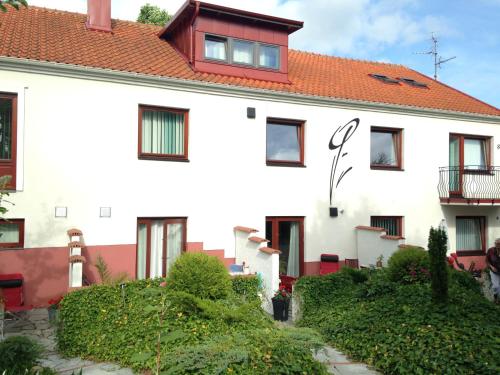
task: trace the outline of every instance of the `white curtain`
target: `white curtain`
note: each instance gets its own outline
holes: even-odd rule
[[[470,169],[481,169],[485,168],[486,164],[486,158],[485,141],[480,139],[464,139],[464,165]]]
[[[205,42],[205,56],[209,58],[217,59],[222,60],[226,60],[226,48],[227,42],[224,40],[216,40],[206,39]]]
[[[146,279],[146,266],[147,244],[147,224],[139,224],[138,229],[137,261],[137,279]]]
[[[19,242],[19,227],[17,224],[9,223],[3,223],[5,224],[0,224],[0,243],[15,243]]]
[[[265,67],[273,68],[275,69],[279,68],[279,60],[278,62],[279,51],[277,47],[267,46],[262,46],[262,44],[259,48],[259,65]]]
[[[156,220],[151,222],[151,239],[150,272],[150,278],[160,277],[162,276],[163,266],[162,258],[163,258],[163,220]]]
[[[167,273],[172,265],[175,261],[181,254],[182,250],[182,245],[183,225],[179,223],[174,224],[167,224],[167,260],[166,265],[167,269]]]
[[[289,252],[287,270],[287,275],[293,277],[299,277],[299,223],[295,222],[290,222],[290,237]]]
[[[481,227],[480,218],[459,218],[456,223],[457,250],[482,250]]]
[[[182,155],[184,152],[184,114],[171,112],[161,111],[144,110],[142,118],[142,153]]]
[[[253,64],[253,43],[238,41],[234,41],[233,46],[233,61],[237,63]]]

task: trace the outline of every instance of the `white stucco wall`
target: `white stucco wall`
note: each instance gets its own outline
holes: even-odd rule
[[[226,249],[231,255],[235,245],[233,226],[238,225],[253,227],[265,234],[265,216],[305,216],[305,262],[318,261],[322,252],[337,252],[341,257],[354,258],[356,253],[355,225],[369,225],[371,215],[404,216],[404,233],[407,243],[425,246],[430,225],[438,226],[444,218],[449,227],[450,245],[454,248],[454,223],[456,215],[486,215],[488,219],[488,242],[500,236],[500,207],[441,206],[438,195],[438,167],[448,165],[448,141],[450,132],[493,136],[492,165],[500,165],[500,126],[495,124],[326,107],[179,91],[114,83],[0,70],[0,91],[17,92],[20,98],[19,115],[23,114],[18,139],[18,192],[10,196],[16,205],[10,208],[9,217],[26,218],[25,247],[63,246],[67,243],[66,230],[72,226],[83,230],[87,245],[126,244],[135,243],[137,217],[188,216],[187,241],[203,241],[206,249]],[[189,108],[189,163],[164,161],[137,160],[138,104]],[[267,117],[305,120],[305,168],[272,167],[265,164]],[[370,126],[404,128],[403,171],[370,170]],[[329,217],[329,181],[333,152],[327,147],[334,130],[354,118],[360,118],[359,128],[342,150],[348,154],[340,160],[337,173],[353,166],[334,192],[333,203],[341,212],[337,218]],[[54,218],[54,206],[68,206],[68,218]],[[112,218],[99,218],[100,206],[112,208]],[[246,119],[246,107],[256,107],[256,119]]]

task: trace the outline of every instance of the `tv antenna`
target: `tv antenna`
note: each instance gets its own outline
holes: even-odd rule
[[[438,53],[437,47],[438,43],[438,40],[436,36],[432,32],[431,37],[431,38],[433,45],[431,50],[427,52],[420,52],[416,54],[422,54],[433,55],[434,59],[434,79],[437,80],[437,73],[438,69],[441,69],[441,65],[447,62],[456,58],[456,56],[451,57],[446,59],[443,59]]]

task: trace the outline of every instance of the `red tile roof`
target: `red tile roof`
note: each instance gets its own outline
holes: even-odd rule
[[[324,97],[401,105],[442,110],[500,116],[500,110],[406,67],[398,65],[346,59],[290,50],[289,55],[289,76],[290,84],[195,72],[167,41],[157,38],[160,27],[119,20],[112,20],[113,33],[90,31],[85,28],[86,15],[31,6],[17,11],[10,9],[5,13],[0,12],[0,56],[12,57],[93,67],[182,79]],[[429,89],[413,87],[406,84],[395,85],[383,83],[369,76],[370,73],[409,78],[426,83]]]

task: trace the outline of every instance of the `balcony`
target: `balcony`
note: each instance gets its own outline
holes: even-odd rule
[[[453,204],[466,205],[470,204],[485,205],[496,205],[500,204],[500,166],[494,166],[486,167],[482,166],[466,165],[468,166],[457,166],[443,167],[439,168],[439,181],[438,190],[441,204]]]

